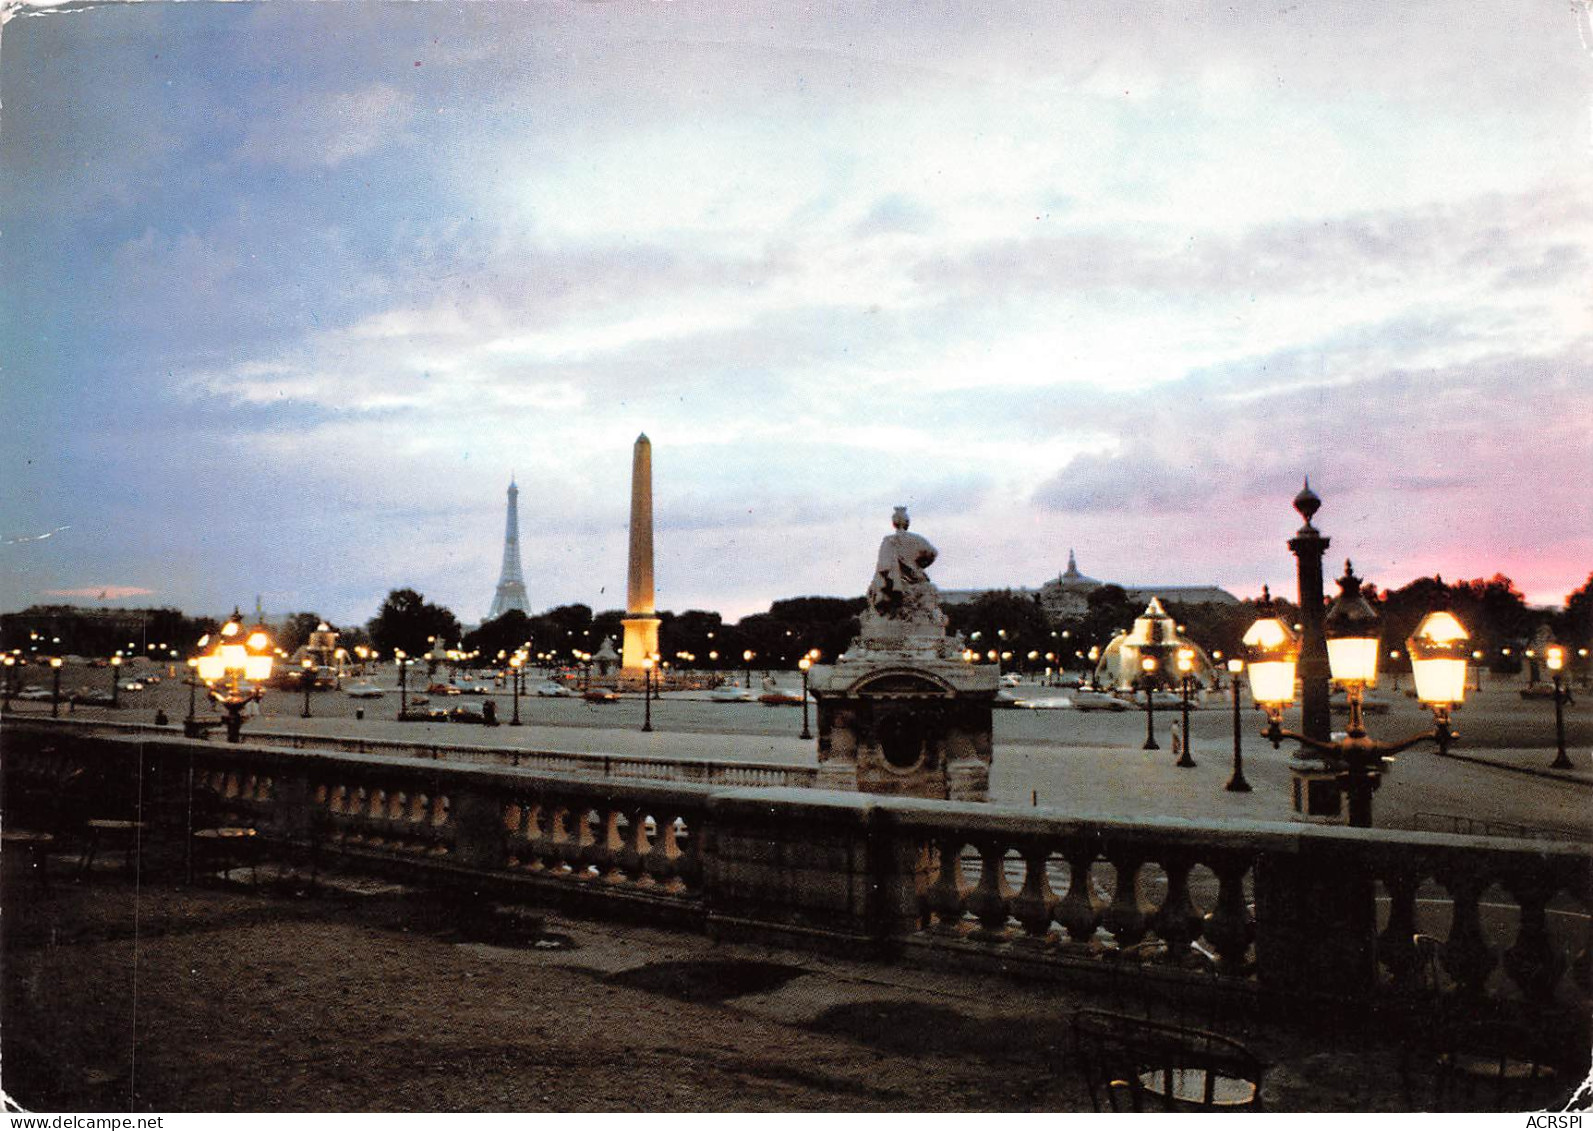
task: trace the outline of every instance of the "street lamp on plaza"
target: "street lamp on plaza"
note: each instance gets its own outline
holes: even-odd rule
[[[508,660],[510,671],[510,676],[512,699],[512,717],[509,725],[516,726],[521,725],[520,712],[520,699],[522,674],[525,657],[523,653],[516,651]]]
[[[209,697],[226,711],[225,723],[228,743],[241,742],[242,711],[248,704],[263,699],[264,693],[261,683],[270,677],[273,661],[271,641],[263,627],[257,626],[247,632],[243,630],[241,613],[237,609],[219,632],[220,638],[212,651],[198,657],[197,672],[207,685]],[[240,684],[245,680],[251,684],[249,691],[244,692]],[[224,689],[219,691],[214,688],[215,683],[225,683]]]
[[[1227,669],[1230,675],[1233,715],[1233,771],[1225,789],[1231,792],[1251,792],[1252,788],[1244,777],[1241,744],[1240,677],[1245,667],[1244,660],[1234,657],[1227,662]]]
[[[1181,747],[1180,756],[1175,765],[1181,768],[1194,768],[1197,764],[1192,757],[1189,723],[1190,700],[1193,683],[1193,671],[1195,654],[1192,648],[1182,647],[1177,650],[1176,663],[1180,674],[1181,692]]]
[[[398,669],[400,696],[400,710],[398,714],[398,720],[403,721],[407,719],[407,669],[410,659],[403,649],[394,648],[394,656]]]
[[[14,693],[14,683],[16,676],[16,658],[8,653],[0,661],[4,668],[4,708],[9,711]]]
[[[186,662],[188,670],[186,681],[190,690],[187,716],[185,720],[185,736],[192,737],[191,731],[196,718],[196,694],[200,681],[197,674],[198,658],[189,658]],[[207,638],[201,640],[201,647],[203,645]]]
[[[111,657],[109,662],[111,673],[111,705],[113,709],[119,708],[120,668],[123,662],[122,656],[118,654]]]
[[[643,658],[644,682],[644,723],[641,729],[645,732],[651,732],[653,728],[651,722],[651,707],[654,669],[655,661],[653,656],[649,655]]]
[[[301,717],[306,719],[311,718],[311,693],[315,679],[314,662],[308,658],[301,660],[300,680],[304,695],[304,702]]]
[[[1146,656],[1141,659],[1141,679],[1146,695],[1147,735],[1142,750],[1160,750],[1159,744],[1156,742],[1154,728],[1154,698],[1155,674],[1159,665],[1157,659],[1152,656]]]
[[[808,704],[809,672],[813,663],[813,656],[811,652],[799,659],[798,666],[801,672],[802,686],[802,703],[803,719],[802,728],[799,738],[809,740],[812,736],[809,725],[809,709]]]
[[[1429,613],[1408,642],[1419,699],[1435,713],[1435,729],[1387,744],[1370,739],[1364,727],[1363,700],[1365,689],[1375,685],[1379,655],[1378,616],[1361,594],[1361,582],[1347,561],[1345,575],[1339,580],[1340,592],[1323,620],[1331,677],[1346,690],[1349,712],[1345,738],[1332,742],[1281,729],[1282,709],[1294,699],[1294,669],[1300,658],[1299,644],[1274,617],[1258,621],[1246,634],[1246,644],[1252,648],[1251,676],[1252,696],[1267,710],[1269,725],[1265,735],[1276,748],[1285,737],[1320,755],[1349,805],[1348,821],[1352,827],[1372,827],[1372,797],[1395,754],[1430,738],[1444,751],[1455,736],[1449,726],[1450,711],[1462,701],[1465,685],[1465,630],[1449,612]]]
[[[1574,768],[1567,754],[1563,716],[1563,705],[1568,696],[1562,680],[1562,671],[1564,667],[1565,649],[1559,644],[1550,644],[1546,650],[1546,662],[1553,680],[1557,755],[1551,763],[1551,768],[1562,769]]]
[[[60,657],[52,657],[49,662],[52,669],[53,680],[52,689],[52,718],[58,717],[59,713],[60,691],[60,675],[63,662]]]
[[[745,687],[750,690],[751,686],[750,666],[751,662],[755,655],[754,651],[749,649],[743,651],[743,657],[745,668]]]

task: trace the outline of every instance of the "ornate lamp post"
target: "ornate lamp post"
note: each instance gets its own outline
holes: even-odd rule
[[[1331,541],[1313,526],[1311,520],[1321,505],[1321,499],[1310,490],[1308,477],[1292,505],[1305,521],[1288,546],[1297,559],[1298,592],[1301,627],[1298,664],[1302,690],[1302,731],[1313,739],[1327,741],[1331,730],[1330,703],[1330,658],[1325,642],[1323,618],[1324,593],[1322,560]]]
[[[1144,656],[1141,661],[1142,674],[1140,678],[1146,694],[1147,735],[1142,750],[1159,750],[1159,745],[1156,741],[1154,729],[1154,701],[1155,673],[1159,665],[1157,659],[1152,656]]]
[[[1178,648],[1176,660],[1181,686],[1181,723],[1182,739],[1180,756],[1175,765],[1181,768],[1194,768],[1197,764],[1192,757],[1189,723],[1190,700],[1193,682],[1194,650],[1186,647]]]
[[[219,633],[220,638],[212,651],[198,658],[197,669],[199,676],[208,685],[225,682],[225,689],[219,692],[211,685],[207,694],[226,711],[225,723],[228,743],[241,742],[242,711],[247,705],[263,698],[264,692],[261,683],[270,677],[273,664],[271,641],[263,627],[257,626],[245,634],[241,624],[241,613],[236,609]],[[246,693],[241,688],[241,680],[247,680],[252,685]]]
[[[650,655],[643,658],[644,681],[644,723],[641,729],[645,732],[651,732],[653,728],[651,722],[651,707],[654,669],[655,669],[655,659]]]
[[[16,670],[16,661],[14,656],[7,654],[0,661],[4,668],[4,708],[9,711],[14,693],[14,685]]]
[[[53,682],[52,687],[52,718],[58,717],[59,713],[60,693],[60,674],[63,661],[58,657],[52,657],[49,662],[52,669]]]
[[[312,717],[311,710],[311,694],[315,677],[315,669],[314,662],[308,658],[301,660],[300,682],[304,693],[304,702],[301,717],[307,719]]]
[[[809,672],[813,663],[811,653],[802,657],[798,663],[802,680],[802,703],[803,717],[802,728],[799,738],[807,740],[812,738],[809,723],[808,691],[809,681]]]
[[[1546,651],[1546,662],[1553,680],[1557,753],[1555,758],[1551,763],[1551,768],[1564,769],[1574,768],[1567,754],[1563,716],[1563,705],[1568,696],[1563,684],[1562,674],[1565,651],[1562,645],[1550,644]]]
[[[516,726],[521,726],[520,711],[521,678],[525,659],[524,654],[518,651],[509,657],[510,677],[512,696],[512,717],[509,725]]]
[[[405,721],[407,717],[407,667],[410,659],[402,649],[394,648],[395,659],[398,669],[400,696],[400,710],[398,714],[398,721]]]
[[[1252,788],[1244,777],[1242,760],[1241,739],[1240,690],[1240,677],[1245,665],[1243,659],[1233,658],[1226,663],[1230,675],[1233,715],[1233,771],[1225,789],[1231,792],[1251,792]]]
[[[111,657],[109,662],[111,674],[111,705],[113,709],[119,708],[119,702],[120,668],[123,662],[122,658],[119,654]]]
[[[190,690],[187,716],[185,720],[185,736],[192,737],[191,732],[196,719],[196,694],[200,681],[197,674],[198,658],[191,658],[187,660],[188,673],[186,681]],[[201,648],[208,638],[201,639]]]
[[[750,668],[751,662],[755,654],[751,649],[743,651],[743,657],[745,668],[745,687],[750,690],[751,686],[751,681]]]
[[[1448,726],[1449,711],[1460,703],[1465,687],[1464,659],[1460,660],[1458,681],[1454,678],[1456,653],[1463,657],[1464,631],[1449,613],[1430,613],[1411,639],[1418,695],[1435,713],[1435,729],[1390,744],[1369,739],[1364,726],[1362,698],[1366,688],[1375,685],[1379,647],[1377,616],[1360,592],[1361,582],[1347,561],[1339,593],[1323,622],[1332,679],[1346,688],[1350,714],[1345,738],[1335,743],[1281,729],[1282,708],[1293,700],[1292,667],[1301,654],[1289,635],[1280,634],[1281,625],[1259,620],[1246,635],[1247,645],[1273,641],[1271,649],[1254,652],[1251,667],[1252,694],[1267,710],[1270,725],[1264,734],[1277,747],[1285,737],[1322,756],[1340,794],[1348,800],[1348,823],[1354,827],[1372,827],[1372,795],[1395,754],[1429,738],[1445,749],[1455,736]]]

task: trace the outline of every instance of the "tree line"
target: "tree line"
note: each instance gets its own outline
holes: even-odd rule
[[[1545,631],[1573,649],[1593,647],[1593,575],[1557,609],[1532,608],[1507,576],[1446,582],[1440,576],[1422,577],[1392,591],[1365,581],[1362,592],[1382,616],[1384,652],[1400,652],[1392,666],[1402,667],[1405,640],[1425,613],[1445,607],[1460,617],[1491,668],[1504,674],[1521,669],[1523,654]],[[334,625],[345,649],[368,643],[388,659],[397,648],[417,657],[431,650],[433,640],[478,653],[485,665],[528,645],[531,655],[552,654],[559,663],[573,663],[576,653],[596,653],[606,637],[621,646],[623,610],[596,611],[584,604],[561,605],[532,616],[514,610],[467,633],[454,613],[410,587],[391,590],[374,617],[364,625]],[[714,610],[659,611],[660,654],[673,666],[723,670],[789,668],[816,648],[822,660],[834,660],[856,637],[864,598],[808,596],[776,600],[768,610],[728,623]],[[983,658],[994,650],[1009,669],[1082,668],[1092,648],[1102,649],[1145,609],[1115,584],[1091,591],[1085,614],[1060,620],[1050,618],[1036,596],[999,590],[946,609],[949,628]],[[215,618],[193,618],[171,608],[119,611],[115,614],[69,606],[40,606],[0,616],[0,650],[57,654],[108,655],[118,651],[152,655],[155,644],[186,658],[199,638],[219,627]],[[1262,611],[1254,600],[1233,605],[1164,603],[1185,634],[1211,652],[1238,655],[1243,633]],[[311,611],[291,614],[276,632],[276,644],[292,654],[323,619]],[[1272,603],[1280,615],[1297,617],[1297,607],[1281,597]]]

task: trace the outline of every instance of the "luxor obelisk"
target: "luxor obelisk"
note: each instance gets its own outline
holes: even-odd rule
[[[623,619],[624,633],[622,668],[628,672],[642,673],[644,659],[657,653],[659,618],[655,617],[654,596],[652,502],[651,445],[647,436],[641,433],[635,441],[633,459],[627,594],[627,616]]]

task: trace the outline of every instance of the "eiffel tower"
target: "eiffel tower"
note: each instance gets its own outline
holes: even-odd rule
[[[513,609],[517,609],[529,616],[531,612],[522,573],[519,543],[517,505],[518,489],[512,476],[507,493],[507,508],[504,549],[500,576],[487,621],[494,620]]]

